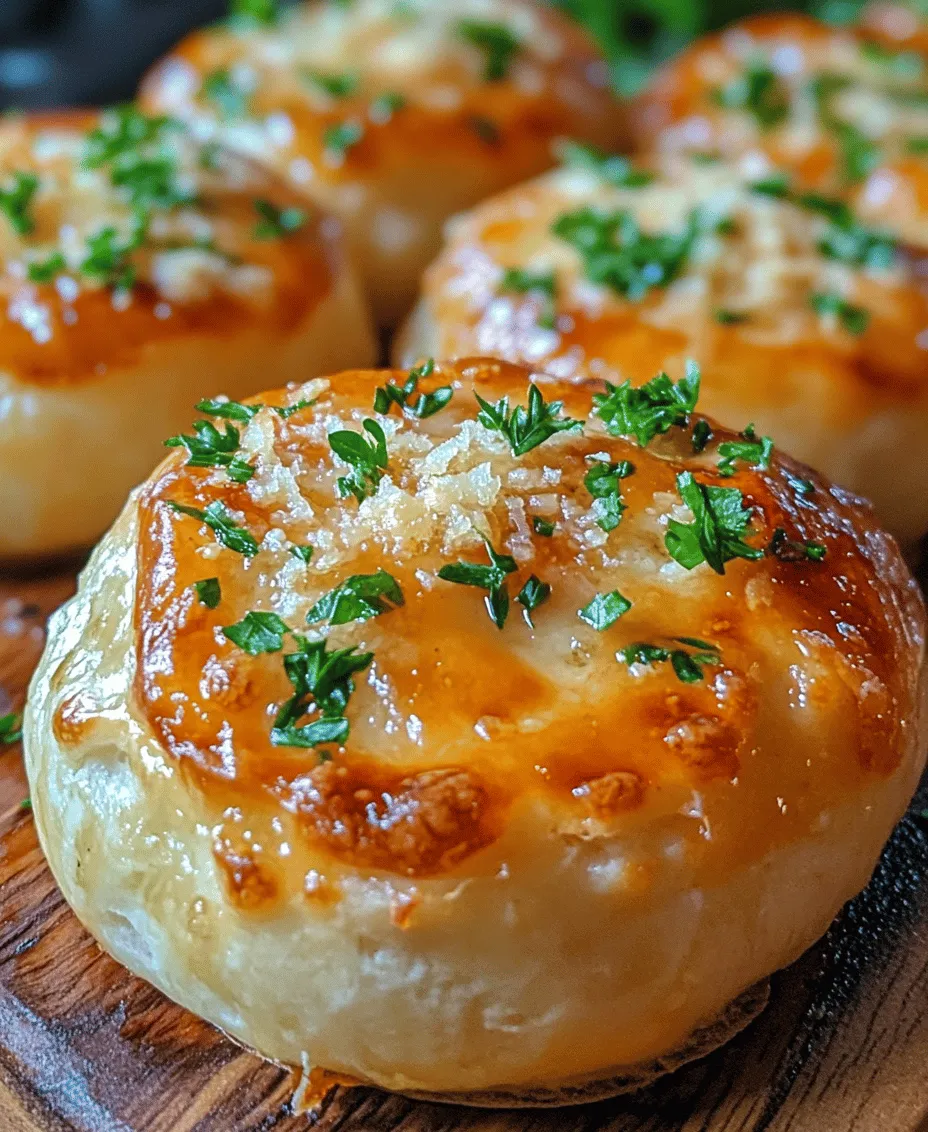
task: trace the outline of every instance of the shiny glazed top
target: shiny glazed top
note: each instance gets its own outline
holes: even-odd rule
[[[666,65],[641,97],[631,120],[640,148],[648,151],[714,153],[741,160],[754,177],[772,168],[789,171],[798,187],[843,196],[867,220],[891,225],[912,243],[928,247],[928,61],[918,41],[894,42],[879,30],[878,14],[872,14],[877,29],[833,29],[809,17],[794,14],[755,16],[704,38]]]
[[[475,360],[436,368],[407,400],[450,386],[451,401],[428,417],[373,412],[375,389],[407,374],[353,372],[259,398],[265,406],[243,427],[239,456],[256,470],[245,484],[232,483],[225,469],[190,467],[181,450],[163,463],[138,498],[137,709],[214,832],[214,851],[237,904],[257,910],[304,886],[308,899],[338,899],[327,879],[353,869],[418,877],[493,872],[504,864],[493,844],[524,823],[587,839],[635,832],[642,882],[669,841],[691,855],[700,884],[811,830],[829,806],[854,797],[875,776],[892,775],[907,746],[915,714],[923,629],[923,606],[897,551],[863,504],[777,454],[766,469],[741,459],[727,478],[719,469],[720,443],[740,439],[719,429],[700,454],[694,451],[692,416],[643,447],[588,418],[594,386],[543,385],[583,427],[558,432],[516,457],[506,436],[478,422],[476,395],[526,404],[530,371],[503,363]],[[345,731],[311,749],[271,741],[281,708],[295,692],[284,663],[303,639],[372,654],[340,701]],[[762,556],[683,568],[664,546],[670,520],[692,522],[676,476],[687,471],[701,484],[734,489],[751,513],[743,544]],[[329,446],[332,432],[361,432],[365,420],[383,428],[387,465],[373,495],[339,498],[338,480],[352,470]],[[367,620],[348,620],[313,605],[348,579],[382,570],[399,586]],[[485,538],[502,559],[509,615],[491,617],[487,587],[438,577],[439,569],[460,562],[489,565]],[[606,520],[609,494],[588,477],[623,462],[617,526]],[[91,721],[70,701],[55,719],[60,742],[77,742]],[[257,636],[224,631],[257,611],[278,614]],[[181,506],[204,513],[211,504],[222,504],[223,536]],[[256,541],[229,548],[229,524]],[[301,723],[320,722],[318,705],[309,696]],[[545,600],[531,601],[532,578],[551,589]],[[627,654],[622,650],[645,643],[665,653]],[[273,407],[307,403],[284,418]]]
[[[534,365],[560,377],[620,377],[642,382],[664,367],[679,377],[685,357],[698,358],[705,372],[707,397],[752,406],[757,413],[793,404],[813,406],[838,429],[885,406],[907,405],[928,398],[928,307],[923,258],[881,229],[866,226],[834,198],[779,193],[778,182],[748,179],[724,163],[692,163],[685,157],[669,158],[651,170],[630,168],[623,183],[615,183],[616,158],[598,162],[581,150],[566,167],[491,199],[451,223],[447,245],[425,276],[424,293],[431,330],[413,324],[437,355],[491,354]],[[666,270],[663,278],[649,276],[648,256]]]
[[[93,380],[112,367],[130,366],[149,343],[191,336],[229,336],[252,327],[285,334],[305,320],[329,291],[338,262],[338,226],[295,200],[292,193],[262,169],[219,148],[195,144],[180,123],[154,118],[126,108],[97,114],[85,111],[6,118],[0,126],[0,261],[4,267],[0,279],[0,370],[24,383],[49,384]]]
[[[146,104],[196,122],[199,127],[272,164],[282,174],[312,194],[314,183],[350,186],[422,166],[426,155],[432,166],[453,166],[464,174],[475,165],[498,170],[498,183],[512,183],[551,166],[551,141],[563,135],[576,135],[605,144],[616,143],[619,111],[609,89],[607,67],[581,28],[551,7],[528,0],[414,0],[400,5],[388,0],[356,0],[348,5],[330,1],[296,6],[265,27],[235,21],[191,35],[150,74],[140,96]]]

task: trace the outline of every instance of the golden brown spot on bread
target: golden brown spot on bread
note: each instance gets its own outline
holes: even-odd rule
[[[617,770],[609,772],[597,778],[587,781],[572,791],[574,796],[581,799],[594,815],[601,818],[610,818],[623,811],[633,809],[641,803],[645,786],[641,777],[634,772]]]
[[[229,899],[242,910],[255,911],[272,905],[278,896],[279,888],[278,881],[269,866],[260,859],[260,852],[249,845],[238,832],[225,829],[215,837],[213,847],[213,854],[222,876]]]
[[[65,699],[55,711],[53,719],[53,728],[56,740],[65,746],[73,746],[86,739],[93,727],[99,708],[84,694],[78,693]]]

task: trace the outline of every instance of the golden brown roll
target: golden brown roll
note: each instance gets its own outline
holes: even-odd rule
[[[271,175],[244,159],[193,143],[179,124],[126,108],[98,115],[85,112],[6,119],[0,126],[0,538],[0,559],[44,555],[91,544],[115,517],[130,490],[159,460],[163,439],[189,422],[189,406],[202,396],[249,394],[268,381],[301,380],[344,364],[371,364],[374,350],[369,316],[345,256],[338,224],[303,202]]]
[[[698,41],[662,68],[629,117],[641,152],[718,154],[740,161],[745,171],[758,178],[777,168],[790,172],[797,188],[841,195],[866,222],[890,225],[909,243],[928,248],[928,56],[867,29],[832,28],[803,15],[789,14],[752,17]]]
[[[863,502],[769,447],[696,416],[697,374],[636,389],[532,383],[528,369],[475,359],[416,372],[352,372],[210,409],[213,421],[235,428],[236,458],[254,474],[240,483],[175,451],[133,496],[83,574],[78,595],[57,614],[29,696],[24,748],[43,848],[68,901],[105,949],[167,994],[268,1056],[446,1100],[555,1102],[615,1090],[701,1048],[734,998],[806,949],[866,879],[924,764],[924,606],[895,545]]]
[[[217,137],[276,168],[295,188],[342,219],[380,322],[393,325],[412,304],[421,270],[438,249],[442,224],[451,214],[553,165],[552,141],[565,134],[604,145],[617,144],[623,130],[620,109],[609,92],[606,66],[582,30],[551,6],[531,0],[354,0],[349,4],[332,1],[302,5],[277,17],[271,4],[267,23],[234,21],[193,34],[156,67],[140,92],[146,106],[191,120],[203,137]]]
[[[520,361],[565,378],[588,376],[640,384],[662,368],[678,379],[688,357],[701,362],[704,409],[736,429],[751,421],[793,455],[874,501],[885,525],[901,540],[914,543],[928,526],[928,465],[922,440],[928,427],[928,316],[923,261],[897,249],[888,233],[864,224],[840,200],[785,192],[776,178],[749,182],[728,166],[675,159],[654,176],[633,168],[622,158],[605,159],[575,149],[567,167],[485,202],[449,225],[447,245],[425,275],[422,302],[395,346],[399,365],[427,356],[450,357],[483,353]]]

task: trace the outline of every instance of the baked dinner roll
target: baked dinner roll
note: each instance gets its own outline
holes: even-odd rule
[[[863,885],[914,788],[924,760],[924,607],[899,553],[866,504],[751,436],[727,431],[692,413],[699,381],[693,368],[678,385],[662,375],[645,388],[531,384],[529,370],[480,359],[404,372],[353,372],[207,410],[250,478],[196,465],[179,447],[132,497],[82,576],[78,596],[57,614],[30,693],[24,740],[35,815],[46,855],[69,903],[105,949],[167,994],[266,1055],[403,1091],[485,1103],[556,1102],[614,1091],[672,1064],[739,994],[800,954]]]
[[[776,177],[749,183],[726,165],[670,161],[656,178],[633,168],[622,158],[603,158],[574,147],[567,167],[491,200],[450,224],[447,245],[425,276],[423,299],[395,348],[400,364],[421,358],[490,354],[536,366],[562,378],[590,376],[641,383],[661,368],[680,378],[686,358],[695,358],[703,367],[703,408],[734,428],[751,421],[793,455],[873,500],[884,522],[899,539],[915,542],[928,525],[928,464],[922,442],[928,428],[928,308],[922,263],[898,251],[888,233],[863,224],[846,206],[832,198],[787,192]]]
[[[870,32],[831,28],[808,17],[792,14],[753,17],[698,41],[661,70],[629,117],[643,151],[719,154],[739,161],[756,178],[780,167],[791,174],[798,188],[842,195],[867,222],[893,225],[907,241],[928,248],[928,63],[923,55]]]
[[[337,221],[323,218],[267,173],[244,159],[194,144],[179,124],[126,108],[98,115],[85,112],[5,119],[0,125],[0,470],[0,559],[53,553],[91,544],[116,516],[128,493],[157,463],[164,437],[189,423],[190,405],[201,396],[250,394],[268,380],[301,380],[349,364],[371,364],[374,350],[369,318],[344,253]]]
[[[438,249],[444,219],[488,195],[551,167],[553,140],[565,134],[609,146],[620,141],[620,108],[609,92],[607,68],[582,29],[552,7],[534,0],[354,0],[349,4],[333,0],[302,5],[277,15],[274,3],[264,5],[266,22],[240,17],[189,36],[149,75],[140,94],[148,107],[185,118],[206,138],[218,137],[276,168],[296,189],[342,218],[381,324],[393,325],[411,306],[422,269]]]

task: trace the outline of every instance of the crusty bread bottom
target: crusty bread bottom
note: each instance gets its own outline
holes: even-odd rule
[[[594,1102],[637,1091],[687,1063],[705,1056],[726,1043],[751,1023],[765,1008],[769,1000],[770,988],[769,980],[763,978],[730,1003],[715,1020],[695,1030],[686,1041],[674,1050],[654,1060],[616,1069],[605,1075],[510,1091],[504,1088],[481,1092],[441,1093],[410,1091],[402,1094],[413,1099],[486,1108],[554,1108]]]

